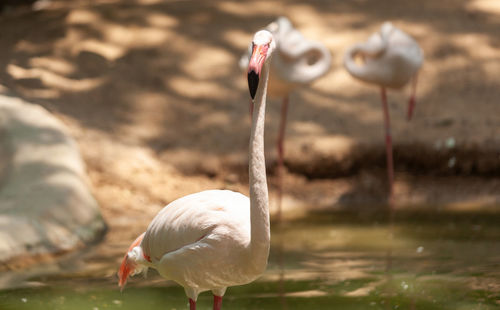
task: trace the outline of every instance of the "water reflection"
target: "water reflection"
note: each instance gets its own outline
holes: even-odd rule
[[[228,289],[223,306],[228,309],[415,309],[497,309],[500,305],[500,240],[499,214],[426,214],[397,212],[392,228],[385,214],[369,217],[352,214],[324,214],[314,215],[306,221],[288,222],[274,228],[269,268],[260,280],[252,284]],[[132,280],[121,295],[113,275],[117,267],[115,253],[88,252],[81,268],[66,270],[55,275],[30,276],[29,282],[39,286],[0,291],[0,309],[138,309],[187,309],[186,302],[182,288],[162,279],[152,272],[148,280]],[[201,294],[199,309],[210,309],[212,300],[210,294]],[[388,266],[387,250],[391,247],[391,260]],[[392,229],[393,233],[392,241],[388,236]]]
[[[285,310],[288,309],[286,299],[285,276],[286,273],[285,268],[285,244],[283,239],[280,239],[275,247],[276,251],[277,263],[277,267],[279,271],[278,288],[278,295],[280,300],[281,308]],[[281,199],[279,203],[280,204],[278,216],[277,226],[275,230],[277,234],[283,234],[283,222],[281,216]]]

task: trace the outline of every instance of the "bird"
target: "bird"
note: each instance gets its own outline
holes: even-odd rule
[[[123,290],[129,276],[154,267],[163,278],[175,281],[183,287],[188,298],[190,310],[195,310],[197,297],[202,292],[211,290],[214,296],[213,309],[220,310],[226,287],[250,283],[260,276],[266,269],[270,246],[270,228],[268,192],[264,151],[264,131],[266,96],[270,62],[275,48],[275,42],[270,32],[263,30],[255,33],[252,42],[253,49],[248,68],[248,81],[250,94],[256,105],[252,121],[249,146],[249,187],[250,197],[228,190],[208,190],[188,195],[173,201],[161,210],[154,218],[145,232],[132,243],[124,257],[118,272],[119,286]]]
[[[389,187],[389,207],[393,202],[393,186],[394,174],[392,148],[392,141],[389,111],[387,103],[387,99],[386,88],[399,89],[405,86],[411,81],[411,94],[408,106],[408,110],[407,119],[411,120],[415,104],[415,97],[417,81],[417,75],[423,63],[424,59],[423,52],[418,43],[410,36],[395,26],[390,22],[384,22],[379,31],[369,37],[367,41],[355,44],[346,50],[343,61],[346,70],[354,77],[362,81],[380,86],[384,120],[386,151],[387,171]]]
[[[311,83],[324,75],[329,71],[331,64],[331,55],[325,44],[305,38],[302,33],[295,29],[290,20],[284,16],[281,16],[264,28],[272,33],[276,42],[276,50],[271,63],[271,69],[269,85],[269,96],[282,98],[281,112],[279,130],[276,146],[278,158],[277,164],[278,178],[278,216],[281,212],[281,200],[282,182],[281,177],[284,164],[284,140],[289,99],[289,95],[293,90]],[[252,50],[250,45],[247,51],[240,59],[239,64],[242,69],[246,69]],[[250,105],[250,111],[252,111],[252,105]]]

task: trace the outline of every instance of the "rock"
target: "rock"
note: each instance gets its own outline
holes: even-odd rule
[[[69,135],[63,124],[44,109],[16,98],[0,95],[0,262],[8,265],[15,264],[19,260],[36,261],[36,257],[45,257],[77,249],[102,237],[106,229],[105,223],[100,213],[99,207],[91,192],[85,172],[85,168],[76,143]]]

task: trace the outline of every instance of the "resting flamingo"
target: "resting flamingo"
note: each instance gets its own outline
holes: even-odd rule
[[[391,133],[389,112],[387,101],[386,88],[400,89],[411,81],[412,86],[411,94],[408,106],[408,120],[411,119],[415,105],[415,98],[417,79],[417,74],[423,62],[423,53],[417,42],[411,37],[393,25],[389,22],[385,22],[382,26],[379,32],[375,33],[365,42],[356,44],[347,50],[344,56],[344,66],[351,75],[365,82],[379,85],[381,89],[385,130],[388,181],[389,181],[389,205],[393,204],[393,182],[394,176]],[[357,57],[361,58],[362,65],[356,62]]]
[[[228,286],[241,285],[251,282],[261,275],[266,268],[270,245],[270,230],[268,196],[264,151],[264,127],[267,83],[269,72],[269,65],[275,46],[272,34],[267,31],[258,31],[252,41],[253,49],[248,68],[248,80],[251,97],[256,101],[256,109],[252,122],[249,150],[249,182],[250,198],[236,192],[225,190],[209,190],[189,195],[176,200],[162,209],[150,224],[146,231],[133,242],[124,258],[119,271],[119,285],[123,289],[128,276],[143,271],[149,267],[156,269],[162,277],[172,280],[183,286],[188,297],[191,310],[196,310],[196,301],[199,293],[210,290],[214,295],[213,309],[221,310],[222,298]]]
[[[292,24],[288,18],[282,16],[264,28],[273,34],[276,44],[276,51],[271,64],[271,69],[269,87],[269,94],[274,97],[282,98],[281,115],[277,143],[278,165],[278,214],[281,214],[281,193],[282,182],[281,178],[284,162],[284,140],[289,99],[289,94],[298,87],[308,85],[328,72],[331,64],[331,55],[329,51],[322,43],[310,40],[304,37]],[[248,51],[240,58],[240,68],[246,69],[252,51],[250,45]],[[254,108],[251,103],[250,112]]]

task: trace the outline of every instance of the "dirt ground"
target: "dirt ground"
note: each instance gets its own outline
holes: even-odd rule
[[[12,94],[47,108],[67,125],[79,144],[94,191],[110,228],[109,241],[131,240],[144,229],[159,209],[177,197],[204,189],[227,188],[247,193],[246,156],[249,131],[248,106],[249,97],[244,74],[238,68],[238,61],[255,31],[282,15],[288,16],[304,36],[324,42],[333,54],[332,71],[308,88],[298,90],[291,95],[286,142],[285,213],[291,216],[317,209],[333,209],[384,204],[386,187],[382,118],[378,89],[355,80],[342,68],[342,56],[347,47],[377,31],[383,21],[390,20],[417,39],[425,53],[425,64],[420,74],[415,118],[409,123],[405,120],[408,89],[389,92],[395,148],[396,182],[396,201],[398,206],[430,206],[443,205],[459,208],[500,206],[500,6],[496,0],[449,0],[263,1],[51,0],[36,12],[26,8],[8,9],[0,17],[0,92]],[[279,118],[279,99],[274,98],[268,106],[266,140],[272,203],[275,195],[274,148]]]

